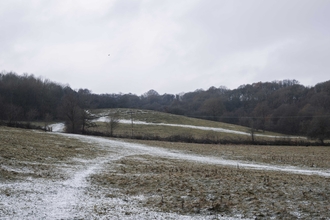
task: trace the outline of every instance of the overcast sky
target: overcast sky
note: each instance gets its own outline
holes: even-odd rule
[[[73,89],[88,88],[94,93],[133,93],[139,95],[153,88],[161,94],[166,93],[176,94],[201,89],[223,86],[233,89],[243,84],[288,79],[295,79],[307,86],[330,80],[330,0],[324,0],[139,0],[0,0],[0,71],[13,71],[19,74],[27,73],[63,84],[69,84]]]

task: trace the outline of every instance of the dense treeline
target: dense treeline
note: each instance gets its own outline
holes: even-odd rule
[[[14,122],[18,120],[33,120],[37,119],[41,120],[45,118],[49,115],[56,116],[56,111],[65,92],[68,88],[54,83],[47,80],[38,79],[31,75],[27,75],[19,76],[13,73],[9,73],[7,74],[0,74],[0,109],[1,107],[0,118],[9,122]]]
[[[305,87],[295,80],[287,80],[243,85],[231,91],[225,87],[212,87],[207,90],[199,90],[182,94],[159,94],[155,91],[151,90],[141,96],[133,94],[93,94],[87,89],[72,90],[69,86],[60,85],[56,83],[29,75],[20,76],[14,73],[1,73],[0,78],[0,120],[10,123],[21,120],[29,121],[34,120],[54,120],[59,119],[67,121],[67,126],[71,132],[83,132],[85,128],[93,125],[89,122],[91,117],[85,109],[96,108],[136,108],[154,110],[200,118],[248,126],[253,129],[274,131],[294,135],[307,135],[322,141],[330,137],[330,81],[320,83],[312,87]]]
[[[8,73],[0,73],[0,120],[10,126],[17,126],[21,124],[17,122],[25,121],[29,124],[32,121],[45,121],[43,122],[58,120],[62,120],[66,121],[67,129],[68,132],[80,133],[84,131],[85,127],[89,125],[87,120],[90,117],[85,110],[91,107],[90,102],[90,94],[89,90],[83,89],[76,91],[72,90],[69,86],[60,85],[56,83],[26,74],[20,76],[12,72]]]

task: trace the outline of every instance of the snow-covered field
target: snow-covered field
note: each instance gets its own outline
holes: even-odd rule
[[[123,158],[145,155],[155,158],[173,159],[179,161],[187,161],[199,164],[209,164],[233,167],[239,167],[245,169],[275,171],[288,174],[313,175],[328,178],[330,177],[330,169],[312,169],[290,166],[285,166],[253,163],[235,160],[226,160],[219,157],[198,155],[177,150],[172,150],[105,138],[88,136],[58,133],[55,132],[51,134],[60,139],[63,137],[93,146],[96,150],[102,151],[103,155],[90,159],[77,157],[68,162],[58,165],[60,172],[64,173],[68,178],[59,179],[35,178],[29,177],[24,181],[0,181],[0,219],[215,219],[242,219],[242,216],[238,215],[230,217],[226,216],[214,215],[193,214],[187,215],[175,213],[157,211],[140,205],[145,199],[143,195],[135,196],[130,196],[122,193],[115,188],[106,188],[106,191],[98,185],[92,185],[89,180],[93,175],[104,172],[109,167],[117,161]],[[63,131],[63,124],[53,125],[53,131]],[[5,166],[1,169],[13,169]],[[128,121],[122,121],[122,123],[128,123]],[[134,123],[145,123],[139,121]],[[170,126],[179,126],[177,125],[167,125]],[[110,194],[115,196],[106,196]],[[296,216],[300,216],[299,212]]]
[[[128,142],[113,140],[108,139],[99,137],[86,136],[67,134],[61,134],[67,136],[91,143],[96,144],[103,148],[114,150],[119,154],[118,157],[126,156],[139,155],[143,154],[174,159],[184,160],[188,161],[228,166],[238,167],[249,169],[266,170],[279,171],[284,172],[301,174],[308,175],[318,175],[326,177],[330,177],[330,170],[307,169],[303,169],[298,167],[290,166],[278,166],[263,164],[259,164],[249,163],[241,161],[235,160],[227,160],[220,158],[208,156],[201,156],[192,154],[188,154],[183,152],[177,151],[172,151],[165,149],[138,144]]]
[[[287,172],[304,174],[309,175],[319,175],[323,176],[330,177],[330,170],[323,171],[325,170],[302,169],[298,167],[288,166],[275,166],[264,164],[259,164],[247,163],[242,161],[232,160],[227,160],[220,158],[210,157],[206,157],[177,152],[171,152],[165,149],[158,148],[154,148],[147,146],[131,143],[126,143],[122,141],[118,141],[97,137],[86,136],[67,134],[61,134],[63,135],[72,137],[84,141],[89,142],[93,142],[96,144],[101,144],[101,146],[107,146],[113,148],[113,146],[121,146],[117,149],[123,152],[129,153],[131,151],[132,155],[137,154],[148,154],[160,157],[164,157],[187,160],[196,162],[232,166],[239,166],[244,168],[266,170],[270,170]],[[174,124],[170,124],[158,123],[159,124],[137,121],[133,122],[139,124],[156,125],[177,126],[197,129],[212,130],[223,132],[230,132],[240,134],[247,134],[247,133],[225,129],[208,127],[196,126]],[[53,128],[53,132],[63,132],[64,128],[64,123],[58,123],[50,126],[54,127]],[[120,123],[131,123],[130,120],[120,120]],[[98,121],[105,121],[107,120],[106,116],[98,119]]]
[[[141,207],[140,202],[144,199],[143,196],[130,197],[116,192],[116,189],[108,189],[108,193],[115,193],[119,197],[113,198],[107,197],[101,192],[97,186],[89,185],[87,180],[91,175],[102,171],[104,165],[109,164],[122,158],[128,156],[145,154],[163,157],[194,159],[196,157],[191,157],[156,148],[152,148],[142,145],[117,141],[96,137],[57,133],[52,133],[55,135],[79,140],[95,146],[107,154],[90,160],[79,158],[73,160],[74,163],[60,165],[60,169],[70,178],[62,180],[32,178],[28,177],[25,181],[9,182],[0,182],[0,219],[106,219],[213,219],[215,216],[205,216],[197,215],[193,216],[181,215],[174,213],[164,213],[151,210]],[[53,132],[57,128],[62,129],[61,125],[53,126]],[[240,218],[226,217],[221,219],[242,219]],[[2,167],[6,169],[10,168]]]

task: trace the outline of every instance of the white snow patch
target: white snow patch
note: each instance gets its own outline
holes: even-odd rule
[[[22,173],[33,173],[33,170],[30,169],[26,167],[17,168],[15,167],[3,165],[0,165],[1,169],[11,172]]]
[[[96,122],[108,122],[109,121],[109,117],[107,116],[101,116],[103,117],[99,117],[99,118],[92,121]]]
[[[65,127],[64,123],[54,123],[56,124],[52,124],[48,126],[51,127],[53,132],[64,132],[65,128]]]

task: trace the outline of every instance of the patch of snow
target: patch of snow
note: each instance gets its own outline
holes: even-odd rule
[[[133,119],[133,124],[137,124],[148,125],[162,125],[159,123],[150,123],[142,121],[134,120]],[[132,122],[132,120],[122,119],[118,122],[120,123],[127,124],[131,124]]]
[[[1,165],[0,168],[7,171],[11,172],[22,173],[33,173],[33,170],[30,169],[26,167],[19,168],[3,165]]]
[[[103,116],[98,118],[92,121],[96,122],[108,122],[109,121],[109,117],[105,116]]]
[[[64,123],[54,123],[56,124],[52,124],[48,126],[51,127],[53,132],[64,132],[65,127]]]

